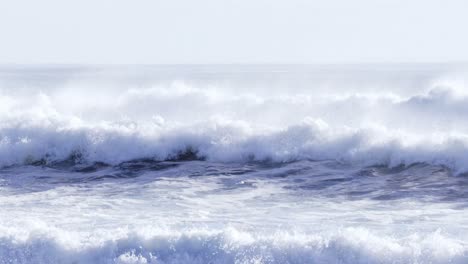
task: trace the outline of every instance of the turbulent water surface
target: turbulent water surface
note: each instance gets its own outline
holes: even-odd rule
[[[0,66],[0,263],[468,263],[468,103],[467,68],[463,65],[407,65],[298,66],[294,65],[264,66],[195,65],[191,66]]]

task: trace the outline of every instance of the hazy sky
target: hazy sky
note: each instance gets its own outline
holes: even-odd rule
[[[0,0],[0,63],[150,63],[323,63],[468,61],[468,1],[463,0],[256,0],[42,0]]]

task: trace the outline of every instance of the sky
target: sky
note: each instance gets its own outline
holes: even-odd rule
[[[0,0],[0,64],[39,64],[46,63],[69,64],[187,64],[230,63],[305,63],[309,64],[415,62],[468,62],[468,1],[464,0],[251,0],[13,0]]]

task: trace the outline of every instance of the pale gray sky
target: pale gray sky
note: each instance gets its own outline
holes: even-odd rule
[[[150,64],[173,63],[324,63],[468,61],[468,1],[463,0],[243,0],[30,0],[0,0],[0,63],[66,63],[131,64],[146,63]]]

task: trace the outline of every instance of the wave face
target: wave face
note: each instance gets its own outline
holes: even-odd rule
[[[466,67],[462,65],[231,66],[226,65],[196,66],[34,66],[0,66],[0,264],[8,263],[468,263],[467,188],[468,154],[468,93]]]

